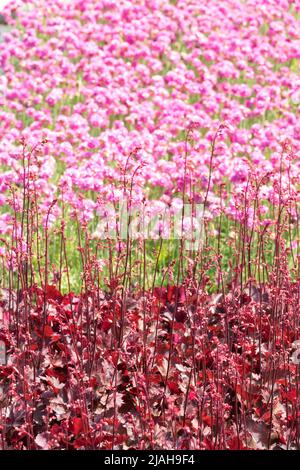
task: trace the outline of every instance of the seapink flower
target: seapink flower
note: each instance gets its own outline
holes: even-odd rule
[[[141,3],[138,9],[122,2],[110,9],[104,3],[94,1],[63,4],[55,0],[51,2],[31,0],[17,3],[17,22],[11,18],[12,28],[0,46],[1,67],[5,73],[0,78],[1,121],[0,132],[2,141],[1,162],[9,167],[11,155],[16,152],[16,143],[23,135],[32,145],[47,136],[48,142],[39,176],[45,195],[53,191],[54,159],[61,162],[55,183],[58,189],[69,180],[68,200],[73,199],[73,207],[80,209],[78,191],[88,200],[87,191],[96,191],[104,197],[112,198],[111,183],[118,192],[127,156],[137,144],[147,152],[147,166],[136,174],[132,197],[138,201],[160,188],[160,193],[170,196],[183,189],[184,155],[184,133],[193,126],[193,145],[188,141],[188,167],[194,186],[194,197],[201,199],[208,183],[211,145],[220,122],[226,121],[227,127],[218,134],[214,150],[212,182],[207,198],[213,204],[216,183],[228,178],[231,182],[233,194],[248,179],[249,167],[241,161],[242,155],[254,163],[261,174],[280,168],[280,138],[290,136],[295,157],[290,161],[289,172],[292,181],[298,181],[300,168],[297,162],[300,135],[296,117],[299,93],[297,19],[285,1],[266,9],[264,0],[256,0],[241,6],[239,1],[206,2],[203,6],[204,22],[196,4],[188,5],[188,16],[186,2],[163,6],[159,0]],[[11,175],[5,171],[1,176],[3,192],[10,186]],[[127,187],[135,167],[133,160],[128,166]],[[268,184],[272,187],[272,175]],[[173,18],[181,18],[179,23]]]

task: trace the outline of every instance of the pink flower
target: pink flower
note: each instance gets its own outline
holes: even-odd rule
[[[55,89],[53,89],[49,94],[46,99],[47,104],[52,107],[56,105],[62,98],[63,94],[63,90],[59,88]]]
[[[98,114],[92,114],[92,116],[90,118],[90,122],[92,126],[93,127],[98,128],[102,127],[103,123],[103,118]]]

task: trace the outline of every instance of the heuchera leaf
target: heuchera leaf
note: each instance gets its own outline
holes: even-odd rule
[[[83,427],[82,418],[78,417],[74,417],[72,421],[72,433],[75,435],[77,435],[82,431]]]
[[[44,328],[44,335],[47,339],[47,337],[51,337],[53,334],[54,333],[52,328],[50,327],[52,326],[46,325]]]
[[[62,295],[55,286],[51,285],[47,285],[46,288],[46,299],[48,300],[52,300],[56,301],[60,303],[63,299],[63,297]]]
[[[178,394],[182,393],[177,383],[173,381],[169,381],[168,383],[168,387],[171,393],[174,394]]]

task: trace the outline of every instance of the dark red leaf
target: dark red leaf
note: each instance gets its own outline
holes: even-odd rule
[[[44,335],[47,339],[47,337],[51,337],[53,334],[54,333],[51,327],[52,326],[46,325],[44,328]]]
[[[46,299],[48,300],[52,300],[56,301],[60,303],[62,301],[63,297],[62,295],[55,286],[51,285],[47,285],[46,288]]]
[[[169,381],[168,383],[168,387],[171,393],[174,394],[178,394],[182,393],[177,383],[172,381]]]
[[[82,431],[83,427],[82,419],[79,417],[74,417],[72,423],[72,433],[75,435],[77,435]]]

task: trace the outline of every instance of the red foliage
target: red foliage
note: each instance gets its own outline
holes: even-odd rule
[[[154,289],[154,295],[148,292],[141,302],[138,296],[128,301],[124,316],[123,337],[120,345],[121,298],[116,294],[108,298],[104,293],[75,298],[74,294],[62,295],[52,286],[47,286],[46,304],[42,304],[45,291],[35,289],[36,303],[31,303],[30,330],[25,328],[27,306],[19,304],[19,330],[12,321],[9,329],[2,328],[1,336],[7,347],[8,364],[0,367],[0,379],[3,392],[0,403],[10,411],[1,417],[6,448],[45,448],[104,449],[130,447],[138,448],[247,449],[297,448],[299,430],[299,396],[298,391],[299,369],[292,359],[292,345],[299,332],[297,312],[287,308],[280,318],[274,314],[276,304],[270,300],[267,307],[251,297],[228,294],[215,302],[202,290],[198,292],[185,286]],[[282,292],[278,294],[284,312],[284,305],[296,305],[298,292],[291,280],[289,299]],[[185,316],[184,322],[176,320],[176,309]],[[30,415],[23,413],[26,405],[36,410]],[[30,429],[34,432],[34,440],[23,430]]]

